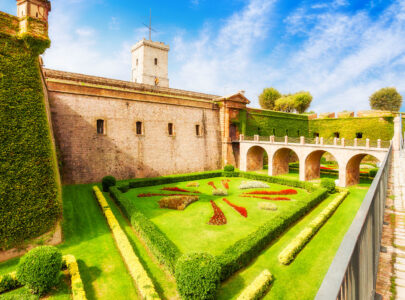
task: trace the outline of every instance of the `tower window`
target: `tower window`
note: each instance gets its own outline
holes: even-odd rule
[[[168,123],[168,134],[169,136],[173,136],[174,134],[174,128],[173,123]]]
[[[104,134],[104,120],[100,119],[98,120],[97,121],[97,133],[100,134]]]
[[[359,132],[357,133],[356,134],[356,138],[361,139],[363,136],[364,135],[360,132]]]
[[[38,12],[36,12],[36,16],[38,19]]]
[[[201,136],[201,126],[199,125],[195,125],[196,134],[197,136]]]
[[[138,135],[142,135],[143,133],[143,123],[139,121],[137,121],[136,124],[136,134]]]
[[[156,57],[154,60],[154,64],[157,65],[158,63],[158,59]]]
[[[335,138],[340,138],[340,133],[339,132],[335,132],[334,135]]]

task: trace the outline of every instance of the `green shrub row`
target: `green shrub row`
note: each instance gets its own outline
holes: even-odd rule
[[[283,215],[279,215],[268,221],[259,227],[258,229],[229,247],[220,255],[219,254],[218,259],[221,264],[221,280],[225,280],[237,271],[250,263],[252,259],[256,257],[260,251],[261,251],[287,229],[292,224],[304,216],[314,207],[327,197],[328,194],[326,188],[319,188],[308,196],[306,200],[294,202],[294,206]]]
[[[332,194],[333,193],[335,193],[336,189],[335,179],[326,178],[322,178],[321,181],[321,186],[327,189],[328,192]]]
[[[38,236],[52,229],[61,215],[61,208],[57,172],[57,166],[49,128],[45,106],[38,59],[40,41],[28,36],[10,36],[0,32],[0,200],[0,249],[7,249],[17,246],[27,239]]]
[[[110,188],[110,195],[116,202],[126,216],[130,221],[132,225],[141,237],[155,257],[157,258],[159,262],[166,266],[169,271],[174,275],[176,260],[180,257],[181,253],[174,243],[168,239],[166,235],[160,231],[158,227],[151,221],[140,211],[135,207],[134,203],[125,196],[116,186]]]
[[[192,253],[190,254],[186,254],[180,257],[176,265],[176,271],[175,275],[176,279],[177,287],[182,299],[193,300],[216,299],[216,294],[220,284],[220,266],[215,257],[207,253]]]
[[[261,299],[266,293],[268,289],[272,282],[272,274],[266,269],[265,269],[257,276],[251,284],[244,289],[237,299],[238,300],[254,300]]]
[[[122,184],[122,182],[119,186],[120,191],[123,192],[127,191],[128,189],[144,187],[167,184],[186,181],[190,181],[211,178],[217,177],[221,177],[223,173],[221,169],[217,171],[199,172],[195,173],[183,174],[163,176],[159,177],[147,178],[138,178]],[[234,172],[229,172],[232,173]]]
[[[11,272],[11,273],[0,276],[0,294],[20,287],[23,285],[18,281],[16,274],[16,272]]]
[[[365,179],[373,179],[378,171],[378,169],[371,169],[368,174],[360,173],[360,178]],[[338,175],[339,171],[337,170],[329,170],[321,169],[319,174],[339,176]],[[291,172],[297,172],[299,171],[299,167],[293,166],[290,163],[289,170]]]
[[[310,224],[299,233],[279,255],[278,260],[283,264],[289,264],[296,256],[305,246],[310,240],[318,231],[321,227],[332,215],[338,207],[343,201],[350,192],[346,189],[345,189],[313,220]]]

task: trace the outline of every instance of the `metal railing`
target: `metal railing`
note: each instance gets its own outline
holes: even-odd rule
[[[390,167],[390,161],[392,154],[392,145],[389,150],[359,209],[338,250],[315,298],[317,300],[342,299],[347,300],[370,299],[374,299],[375,293],[380,249],[385,203],[387,195],[388,178]]]

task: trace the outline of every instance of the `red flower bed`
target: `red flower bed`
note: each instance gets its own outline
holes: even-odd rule
[[[269,191],[259,190],[243,193],[244,195],[248,194],[259,195],[290,195],[297,194],[297,191],[293,189],[285,189],[287,190],[273,191]]]
[[[239,196],[242,197],[244,197],[255,198],[267,200],[290,200],[290,198],[284,197],[275,197],[259,196],[243,195]]]
[[[223,185],[225,189],[229,189],[229,184],[230,180],[229,179],[225,179],[223,180],[222,181],[222,185]]]
[[[224,201],[230,206],[233,208],[240,214],[244,217],[246,218],[247,216],[247,212],[246,208],[235,205],[230,202],[225,198],[222,200]]]
[[[320,169],[323,170],[335,170],[335,168],[327,167],[325,167],[321,166]]]
[[[183,189],[176,187],[165,187],[160,190],[172,191],[179,192],[195,193],[201,193],[198,191],[191,191],[184,189]]]
[[[138,194],[137,197],[146,197],[163,196],[182,196],[185,194],[171,194],[155,193],[141,193],[143,194]]]
[[[209,185],[215,189],[217,189],[213,181],[211,181],[207,183]]]
[[[227,222],[226,218],[224,214],[220,208],[216,205],[214,201],[210,200],[212,201],[210,201],[214,211],[214,215],[211,218],[208,223],[210,225],[225,225]]]

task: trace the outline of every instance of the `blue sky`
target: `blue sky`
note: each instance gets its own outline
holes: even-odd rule
[[[405,96],[405,0],[318,0],[314,1],[302,0],[183,0],[172,1],[53,0],[50,18],[50,36],[53,44],[44,56],[46,67],[63,70],[126,80],[130,79],[130,47],[148,34],[142,23],[147,23],[151,8],[153,27],[157,30],[152,39],[162,41],[171,46],[169,57],[169,75],[171,87],[224,95],[243,90],[252,102],[251,106],[258,106],[257,96],[264,87],[273,86],[284,94],[304,90],[310,91],[314,97],[311,109],[319,112],[369,109],[368,98],[370,94],[381,87],[394,86]],[[16,8],[14,0],[0,0],[0,11],[16,14]]]

